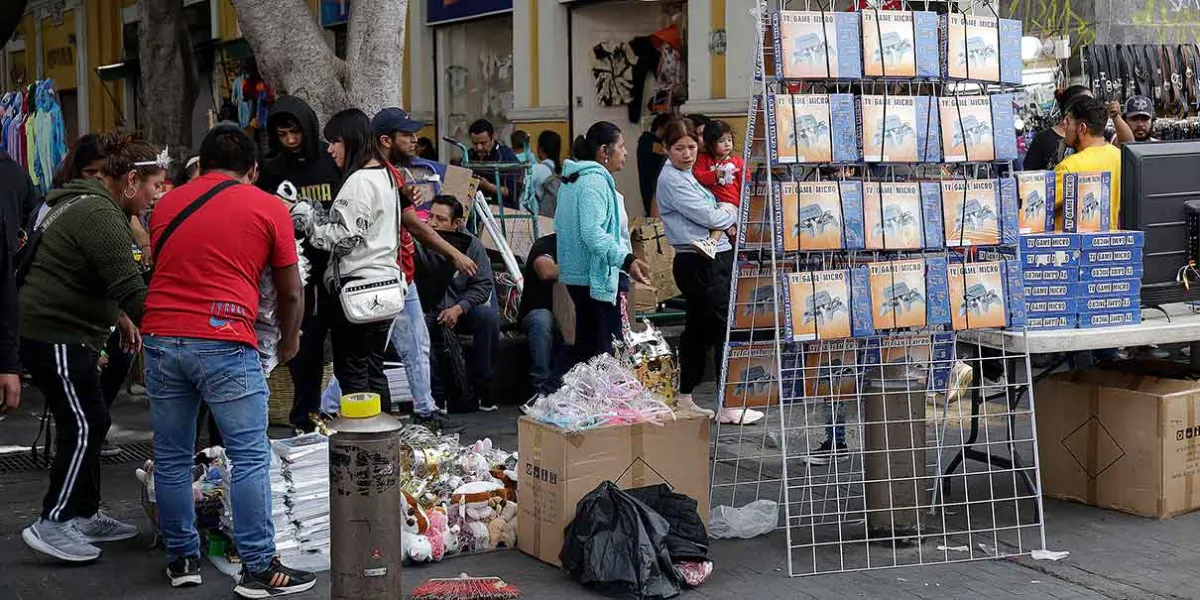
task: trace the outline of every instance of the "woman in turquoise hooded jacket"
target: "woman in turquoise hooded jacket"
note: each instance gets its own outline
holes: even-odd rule
[[[614,338],[621,333],[621,313],[619,293],[629,290],[629,278],[649,284],[647,264],[633,257],[629,235],[629,225],[623,197],[617,190],[612,174],[623,169],[627,154],[624,139],[618,127],[610,122],[598,122],[589,129],[586,136],[577,137],[572,149],[572,158],[564,162],[554,228],[558,236],[558,258],[560,277],[575,304],[576,326],[574,359],[581,362],[601,353],[612,353]]]

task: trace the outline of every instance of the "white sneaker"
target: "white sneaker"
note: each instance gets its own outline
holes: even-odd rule
[[[710,259],[715,259],[717,254],[716,247],[716,243],[709,238],[704,238],[702,239],[691,242],[691,246],[695,248],[702,254]]]
[[[76,518],[72,522],[77,530],[91,543],[122,541],[137,537],[139,532],[136,526],[121,522],[107,515],[100,510],[90,518]]]
[[[41,519],[23,530],[22,539],[31,548],[42,553],[67,562],[88,562],[98,559],[101,554],[100,549],[90,543],[75,526],[74,522],[57,522]]]
[[[689,410],[703,414],[708,418],[713,418],[715,415],[715,411],[698,406],[695,402],[691,394],[680,394],[676,400],[677,408],[681,410]]]
[[[719,419],[722,424],[751,425],[760,421],[766,416],[763,412],[747,408],[728,408],[723,410]]]

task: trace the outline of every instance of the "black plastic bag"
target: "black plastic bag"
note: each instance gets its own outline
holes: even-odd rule
[[[608,597],[648,599],[676,597],[680,592],[682,580],[672,563],[665,542],[670,526],[666,519],[610,481],[605,481],[578,502],[575,517],[565,530],[564,543],[559,559],[576,581]]]
[[[676,563],[688,561],[693,562],[702,562],[708,560],[707,556],[709,537],[698,511],[698,504],[696,500],[684,494],[674,492],[666,483],[632,489],[625,491],[656,512],[669,522],[669,531],[664,541],[672,561]]]

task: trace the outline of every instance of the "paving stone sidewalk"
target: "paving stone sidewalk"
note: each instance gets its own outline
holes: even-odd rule
[[[964,563],[796,578],[787,578],[786,539],[782,532],[746,541],[713,541],[710,555],[717,567],[711,580],[700,589],[683,593],[682,598],[1005,598],[1018,596],[1040,598],[1193,598],[1200,583],[1200,513],[1158,522],[1048,499],[1045,505],[1049,548],[1072,552],[1067,559],[1057,562],[1023,559]],[[5,509],[0,515],[0,600],[66,598],[155,598],[203,599],[232,597],[232,579],[207,566],[204,586],[189,590],[172,590],[166,585],[162,552],[150,547],[152,536],[140,506],[133,471],[138,463],[107,464],[103,469],[105,507],[116,517],[142,525],[144,535],[133,541],[104,545],[104,555],[95,565],[69,566],[50,561],[28,549],[20,538],[21,529],[37,517],[45,482],[44,471],[0,472],[0,493]],[[522,589],[526,598],[596,597],[570,580],[565,574],[515,551],[501,551],[489,554],[451,559],[439,564],[404,570],[404,593],[430,577],[452,577],[460,573],[500,576]],[[144,397],[122,397],[115,408],[113,443],[126,444],[149,440],[147,406]],[[516,448],[516,408],[506,407],[498,413],[469,415],[465,439],[489,437],[502,448]],[[24,408],[0,423],[0,449],[28,444],[36,433],[41,405],[35,391],[28,393]],[[324,598],[329,596],[328,578],[322,576],[316,590],[296,598]],[[697,399],[703,404],[713,402],[711,393]]]

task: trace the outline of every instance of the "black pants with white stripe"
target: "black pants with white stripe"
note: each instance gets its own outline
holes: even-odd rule
[[[109,411],[102,389],[98,364],[99,354],[81,344],[53,344],[21,338],[22,363],[45,398],[56,425],[56,450],[50,474],[50,485],[43,502],[42,518],[62,522],[78,517],[91,518],[99,508],[100,496],[99,450],[105,439],[111,423]]]

